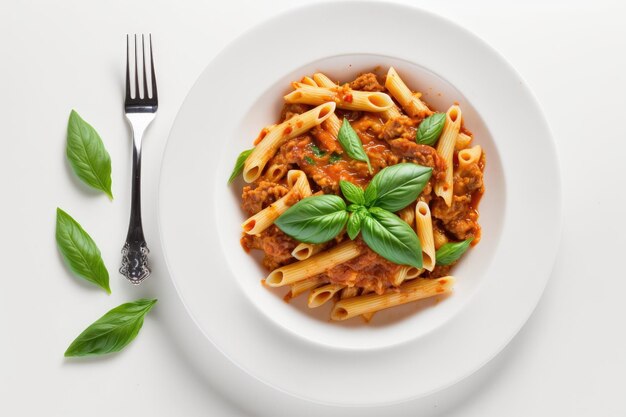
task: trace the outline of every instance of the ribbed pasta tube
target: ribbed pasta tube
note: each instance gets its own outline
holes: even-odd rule
[[[287,103],[297,103],[313,105],[317,105],[327,102],[335,102],[337,106],[342,109],[350,110],[374,112],[381,112],[388,109],[394,105],[393,101],[389,95],[381,92],[371,92],[354,90],[344,87],[339,87],[327,88],[302,85],[301,87],[283,97]]]
[[[385,82],[385,86],[392,96],[398,101],[405,112],[411,116],[417,116],[424,117],[432,114],[432,112],[425,103],[422,102],[419,97],[412,92],[400,77],[394,68],[390,66]]]
[[[420,200],[416,205],[415,212],[416,226],[417,234],[421,244],[423,259],[423,268],[431,272],[434,269],[436,261],[435,254],[435,246],[433,232],[431,213],[428,204]]]
[[[323,286],[313,289],[309,295],[307,303],[309,308],[314,308],[318,307],[322,305],[331,299],[335,294],[343,289],[346,285],[336,284],[328,284]]]
[[[436,184],[434,188],[436,195],[443,198],[447,206],[451,206],[453,190],[453,154],[462,119],[462,114],[461,109],[456,105],[452,105],[446,113],[446,117],[445,124],[437,145],[437,153],[446,162],[445,180]]]

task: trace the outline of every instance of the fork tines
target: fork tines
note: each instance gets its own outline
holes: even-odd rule
[[[141,35],[142,61],[142,85],[140,82],[140,77],[138,65],[137,36],[135,33],[134,38],[134,90],[131,95],[131,57],[130,38],[127,34],[127,51],[126,82],[125,107],[156,107],[158,104],[156,79],[154,65],[151,34],[149,34],[149,53],[151,94],[149,94],[146,61],[146,57],[145,38],[143,34]]]

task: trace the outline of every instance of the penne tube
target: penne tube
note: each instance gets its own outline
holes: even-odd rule
[[[381,295],[375,294],[364,295],[338,301],[335,305],[331,313],[331,319],[336,320],[345,320],[357,316],[378,311],[395,306],[430,297],[447,293],[451,291],[455,281],[454,277],[450,276],[435,279],[425,278],[418,278],[406,283],[402,285],[399,292],[389,292]]]
[[[400,286],[404,281],[416,278],[425,270],[410,266],[402,266],[396,273],[391,283],[395,286]]]
[[[424,201],[419,201],[416,206],[415,210],[416,228],[417,234],[421,244],[423,259],[423,268],[429,271],[433,270],[436,264],[435,249],[431,214],[429,206]]]
[[[482,154],[482,148],[478,145],[471,148],[462,150],[458,153],[459,169],[463,169],[472,164],[478,163]]]
[[[419,96],[413,93],[403,81],[393,67],[390,67],[385,82],[385,86],[392,96],[398,101],[405,112],[411,116],[425,117],[433,113],[420,99]]]
[[[291,289],[289,295],[291,298],[296,297],[305,292],[327,283],[326,279],[319,277],[312,277],[307,279],[295,282],[291,285]]]
[[[336,284],[329,284],[313,289],[309,295],[308,300],[308,308],[314,308],[319,307],[331,299],[335,294],[343,289],[346,285]]]
[[[410,226],[412,227],[414,223],[415,219],[415,212],[411,204],[397,213],[400,218]]]
[[[473,139],[473,137],[464,133],[460,132],[457,137],[455,148],[455,150],[459,151],[469,147]]]
[[[319,252],[324,246],[320,244],[299,243],[290,254],[296,259],[299,260],[304,260],[309,258],[313,255]]]
[[[382,118],[386,121],[397,118],[402,116],[401,112],[400,111],[397,106],[396,107],[395,105],[390,108],[380,113]]]
[[[352,90],[346,87],[335,87],[329,88],[319,87],[303,86],[283,97],[287,103],[297,103],[313,105],[318,105],[327,102],[335,102],[338,108],[349,110],[376,112],[381,112],[393,106],[394,104],[390,96],[381,92],[371,92]]]
[[[272,128],[257,145],[244,163],[243,176],[245,181],[250,183],[256,180],[261,174],[267,163],[274,155],[279,147],[285,142],[290,139],[301,135],[309,130],[313,127],[322,123],[335,111],[336,105],[334,102],[326,102],[302,114],[296,115],[290,119]]]
[[[284,177],[288,170],[288,166],[285,164],[272,164],[267,170],[265,174],[266,179],[271,182],[277,182]]]
[[[376,312],[366,312],[361,315],[363,319],[364,319],[366,323],[369,323],[373,317],[375,313]],[[373,292],[372,290],[362,290],[364,291],[360,294],[362,295],[366,295],[369,294]]]
[[[461,109],[456,105],[452,105],[446,113],[446,117],[445,124],[437,145],[437,153],[446,162],[445,181],[436,183],[434,188],[435,194],[443,198],[448,207],[451,205],[453,189],[453,154],[462,119],[462,114]]]
[[[329,269],[335,266],[348,261],[360,255],[360,250],[358,245],[353,241],[346,241],[336,246],[331,249],[317,254],[305,260],[296,262],[276,269],[271,272],[266,279],[266,284],[272,287],[278,287],[290,284],[324,272]]]
[[[311,195],[311,191],[307,176],[303,171],[297,170],[290,170],[287,175],[290,191],[284,196],[259,212],[249,218],[242,224],[242,228],[245,233],[256,236],[273,224],[275,220],[289,208],[293,204],[303,198]]]
[[[313,75],[313,79],[317,86],[322,87],[328,88],[337,87],[337,84],[324,74],[322,73],[316,73]]]
[[[337,116],[334,112],[331,116],[322,123],[322,128],[323,128],[335,138],[335,139],[338,138],[339,131],[341,127],[342,122]]]

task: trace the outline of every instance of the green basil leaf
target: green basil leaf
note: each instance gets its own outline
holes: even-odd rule
[[[67,132],[66,155],[73,170],[78,177],[89,186],[104,192],[113,200],[111,188],[111,159],[100,137],[94,128],[81,118],[76,111],[72,110],[68,122]]]
[[[372,170],[369,158],[364,149],[361,141],[358,135],[351,126],[348,120],[344,118],[343,122],[338,134],[338,141],[350,158],[367,163],[370,174]]]
[[[101,253],[94,241],[84,229],[69,215],[58,207],[57,209],[56,226],[56,239],[58,247],[67,264],[74,273],[82,278],[99,286],[110,294],[109,279],[109,275],[101,256]]]
[[[304,159],[307,163],[309,165],[316,165],[315,159],[314,161],[311,157],[308,156],[305,156]]]
[[[332,154],[331,154],[329,158],[329,162],[330,164],[334,164],[342,160],[341,155],[334,153]]]
[[[327,153],[323,151],[318,147],[318,146],[312,143],[310,145],[311,150],[316,157],[322,157]]]
[[[351,240],[354,240],[358,235],[361,229],[361,226],[364,219],[368,215],[368,211],[364,208],[360,208],[351,214],[346,226],[347,233]]]
[[[341,231],[347,222],[349,215],[346,209],[346,204],[343,199],[337,195],[325,195],[313,196],[305,198],[292,206],[277,219],[275,223],[281,230],[289,236],[301,242],[310,243],[324,243],[336,237]]]
[[[75,357],[101,355],[120,351],[126,346],[135,338],[142,327],[145,316],[151,309],[158,300],[139,299],[135,301],[123,304],[112,309],[84,330],[71,344],[66,351],[64,356],[69,357]]]
[[[369,216],[364,217],[361,227],[361,233],[364,241],[372,250],[384,258],[394,263],[401,265],[409,265],[417,268],[421,268],[423,262],[420,242],[414,230],[396,215],[380,208],[374,207],[369,210]]]
[[[446,113],[435,113],[422,121],[417,129],[416,138],[417,143],[431,146],[435,144],[439,138],[445,124],[446,117]]]
[[[362,189],[358,186],[352,183],[347,181],[341,180],[340,185],[341,190],[345,198],[349,201],[356,204],[363,205],[365,202],[364,193]]]
[[[473,239],[471,238],[460,242],[448,243],[443,245],[437,250],[435,255],[436,259],[436,264],[445,266],[451,264],[455,262],[466,252],[470,245]]]
[[[365,195],[366,205],[379,207],[392,212],[399,211],[417,199],[430,178],[432,173],[432,168],[422,166],[412,163],[402,163],[391,166],[385,168],[375,175],[365,191]],[[368,192],[371,187],[376,192],[373,198],[374,192]]]
[[[245,162],[251,153],[253,152],[254,148],[242,151],[237,158],[235,165],[230,176],[228,180],[228,184],[232,183],[242,172],[244,167]]]

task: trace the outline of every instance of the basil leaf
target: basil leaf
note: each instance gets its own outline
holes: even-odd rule
[[[361,227],[361,233],[364,241],[372,250],[384,258],[394,263],[401,265],[409,265],[421,269],[423,260],[420,242],[414,230],[406,223],[394,214],[380,208],[374,207],[369,210],[369,216],[364,217]]]
[[[304,159],[307,163],[309,165],[316,165],[315,159],[314,161],[311,157],[308,156],[305,156]]]
[[[341,180],[340,185],[341,190],[345,198],[351,202],[356,204],[363,205],[365,202],[364,193],[362,189],[358,186],[352,183],[347,181]]]
[[[103,288],[107,293],[111,293],[109,285],[109,275],[101,256],[101,253],[94,241],[84,229],[69,215],[58,207],[57,209],[56,226],[56,239],[58,247],[67,264],[75,274]]]
[[[145,316],[151,309],[158,300],[139,299],[133,302],[123,304],[111,310],[104,315],[84,330],[71,344],[67,349],[64,356],[69,357],[75,357],[101,355],[116,352],[121,350],[126,346],[135,338],[142,327]]]
[[[472,242],[473,238],[472,238],[459,242],[451,243],[447,243],[443,245],[437,250],[435,255],[436,259],[436,264],[445,266],[453,263],[457,261],[467,250]]]
[[[417,129],[416,138],[417,143],[431,146],[435,144],[439,138],[445,124],[446,117],[446,113],[435,113],[422,121]]]
[[[425,167],[412,163],[401,163],[396,165],[390,166],[385,168],[375,175],[365,191],[365,199],[366,205],[379,207],[392,212],[399,211],[417,199],[430,178],[433,169],[429,167]],[[373,192],[368,191],[373,188]]]
[[[372,170],[369,158],[364,149],[361,140],[350,124],[348,120],[344,117],[343,122],[338,134],[338,140],[348,156],[355,160],[362,161],[367,163],[369,172],[372,173]]]
[[[368,212],[365,208],[361,208],[351,214],[346,226],[347,233],[351,240],[353,240],[357,237],[359,232],[360,232],[362,223],[365,217],[368,216]]]
[[[242,172],[244,167],[245,162],[251,153],[253,152],[254,148],[242,151],[237,158],[235,165],[230,176],[228,180],[228,184],[232,183]]]
[[[312,143],[311,144],[310,146],[311,150],[316,157],[322,157],[327,153],[323,151],[318,147],[318,146]]]
[[[341,155],[334,153],[332,154],[331,154],[329,158],[329,162],[330,164],[334,164],[342,160]]]
[[[310,243],[323,243],[329,241],[339,234],[345,225],[349,216],[346,210],[346,204],[343,199],[335,195],[320,195],[304,198],[292,206],[277,219],[275,223],[281,230],[289,236],[301,242]]]
[[[68,121],[67,132],[66,155],[73,170],[78,177],[89,186],[104,192],[113,200],[111,188],[111,159],[100,137],[94,128],[81,118],[76,111],[72,110]]]

